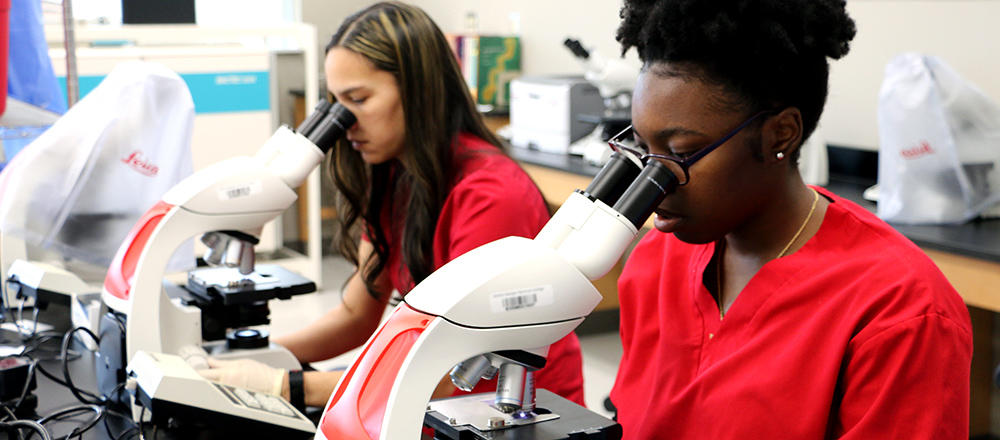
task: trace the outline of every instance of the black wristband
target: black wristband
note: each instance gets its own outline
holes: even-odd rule
[[[289,386],[290,402],[295,408],[301,412],[305,412],[304,387],[303,371],[299,370],[292,370],[288,372]]]

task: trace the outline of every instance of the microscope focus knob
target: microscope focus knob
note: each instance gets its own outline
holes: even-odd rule
[[[230,332],[227,336],[227,347],[230,349],[246,349],[263,348],[269,346],[269,334],[266,330],[248,329],[240,329]]]

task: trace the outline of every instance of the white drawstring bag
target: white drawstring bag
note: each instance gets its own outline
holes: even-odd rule
[[[878,118],[880,140],[878,184],[880,193],[877,208],[877,215],[885,221],[902,224],[959,224],[988,213],[1000,200],[1000,107],[981,91],[936,57],[909,53],[896,57],[888,63],[879,97]]]
[[[0,228],[5,236],[14,236],[33,246],[106,268],[138,219],[161,198],[164,193],[194,171],[190,150],[194,120],[194,104],[187,86],[179,76],[160,63],[128,61],[117,65],[99,85],[75,105],[50,128],[15,156],[0,175]],[[179,252],[171,265],[173,269],[194,266],[193,245],[188,245],[186,254]]]

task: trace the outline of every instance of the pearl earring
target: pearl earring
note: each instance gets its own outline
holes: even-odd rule
[[[776,155],[777,160],[783,160],[783,159],[785,156],[783,152],[778,152]]]

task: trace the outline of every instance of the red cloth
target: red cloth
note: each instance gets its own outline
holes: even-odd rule
[[[494,146],[474,136],[462,134],[455,145],[456,171],[453,186],[445,201],[436,227],[433,244],[434,270],[468,251],[501,238],[512,236],[534,238],[549,219],[548,207],[537,186],[517,163]],[[582,363],[579,341],[576,334],[572,333],[551,346],[546,367],[536,372],[536,387],[548,390],[584,406]],[[391,225],[391,219],[401,219],[401,215],[385,216],[387,228],[396,229],[396,234],[385,233],[391,250],[385,270],[394,288],[404,295],[414,287],[408,271],[401,261],[400,246],[394,245],[400,231]],[[494,380],[480,382],[472,392],[495,392],[497,384]]]
[[[865,209],[820,189],[832,201],[819,232],[794,254],[767,263],[748,284],[722,320],[714,296],[703,286],[702,277],[713,255],[714,245],[690,245],[657,231],[648,233],[630,256],[619,282],[623,355],[612,397],[627,439],[967,439],[972,342],[970,317],[962,300],[933,263],[920,249]]]
[[[7,93],[8,58],[9,32],[9,13],[11,4],[11,0],[0,0],[0,115],[4,115]]]

